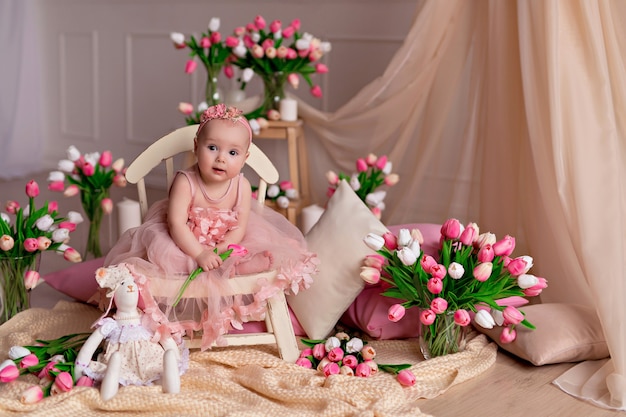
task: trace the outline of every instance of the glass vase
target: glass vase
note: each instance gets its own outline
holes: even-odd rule
[[[100,242],[100,230],[104,212],[102,205],[102,201],[110,195],[108,190],[97,189],[95,190],[81,190],[81,202],[86,215],[89,221],[89,229],[86,247],[84,254],[84,259],[87,259],[90,255],[94,258],[98,258],[102,256],[102,252]]]
[[[30,308],[30,295],[26,287],[24,278],[27,271],[31,270],[38,271],[39,267],[39,252],[16,257],[0,257],[0,312],[0,324],[5,322],[20,312]]]
[[[209,71],[207,78],[206,86],[205,91],[205,96],[206,102],[208,106],[212,106],[221,103],[223,100],[222,95],[218,87],[218,80],[217,76],[213,75]]]
[[[421,330],[421,334],[419,339],[420,349],[425,359],[428,359],[448,354],[460,352],[464,350],[466,345],[466,339],[468,327],[457,325],[454,321],[454,313],[445,313],[436,316],[435,322],[430,325],[422,325]]]
[[[288,74],[281,72],[274,73],[261,75],[264,85],[263,101],[260,107],[255,111],[257,117],[267,117],[268,112],[273,109],[278,110],[281,99],[285,96],[284,91],[284,87]]]

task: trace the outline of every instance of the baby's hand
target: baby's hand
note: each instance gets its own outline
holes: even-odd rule
[[[199,267],[201,267],[204,271],[208,271],[220,267],[223,261],[218,254],[211,250],[205,250],[199,254],[195,259]]]

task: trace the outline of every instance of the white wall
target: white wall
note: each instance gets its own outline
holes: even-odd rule
[[[333,51],[324,58],[331,71],[322,77],[315,76],[325,92],[322,100],[311,97],[305,84],[297,91],[298,96],[320,109],[334,111],[349,100],[354,94],[384,71],[388,61],[400,46],[409,27],[417,4],[415,0],[290,0],[279,1],[243,0],[215,1],[108,0],[41,0],[39,11],[46,121],[46,165],[54,166],[69,145],[76,145],[81,151],[111,150],[115,157],[121,156],[130,161],[155,139],[185,123],[176,108],[179,101],[200,102],[204,82],[198,77],[201,72],[190,76],[183,71],[188,51],[176,50],[170,42],[169,33],[175,31],[197,34],[205,30],[210,17],[221,17],[221,32],[228,35],[235,26],[244,25],[260,13],[268,21],[279,19],[287,23],[298,17],[302,22],[302,29],[332,43]],[[285,171],[280,149],[265,149],[278,164],[281,175]],[[250,93],[257,92],[253,84]]]

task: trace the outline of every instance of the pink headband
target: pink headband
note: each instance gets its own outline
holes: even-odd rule
[[[203,112],[200,119],[201,120],[196,135],[196,139],[199,135],[201,130],[209,121],[217,119],[224,120],[229,120],[241,123],[247,130],[249,134],[249,144],[251,143],[252,137],[252,131],[248,121],[243,115],[243,113],[240,109],[221,103],[210,107]]]

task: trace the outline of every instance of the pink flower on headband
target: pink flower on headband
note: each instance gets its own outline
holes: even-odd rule
[[[235,120],[242,116],[243,112],[239,109],[221,103],[210,107],[203,112],[201,116],[201,124],[204,124],[209,121],[214,119]]]

